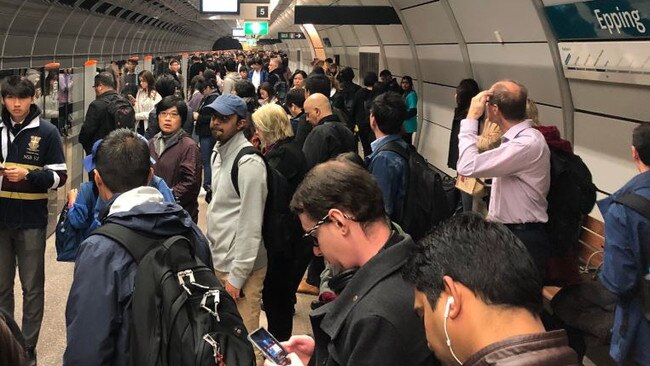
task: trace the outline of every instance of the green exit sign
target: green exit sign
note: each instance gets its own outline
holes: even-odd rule
[[[267,35],[268,33],[268,22],[246,22],[245,21],[244,26],[245,35]]]

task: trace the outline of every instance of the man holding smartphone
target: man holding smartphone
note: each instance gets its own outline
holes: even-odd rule
[[[30,366],[36,362],[35,349],[39,335],[44,309],[44,258],[48,217],[48,191],[63,186],[67,178],[65,159],[61,139],[57,128],[49,122],[40,119],[41,110],[34,104],[35,88],[31,81],[19,76],[10,76],[1,83],[0,88],[3,101],[2,118],[0,125],[0,158],[3,168],[0,172],[0,308],[10,314],[14,314],[14,281],[17,263],[23,294],[23,309],[22,330]]]
[[[295,336],[283,344],[294,366],[303,364],[332,366],[337,365],[439,365],[433,354],[429,351],[420,320],[413,311],[414,288],[402,279],[401,270],[415,244],[408,236],[402,235],[392,229],[384,208],[381,190],[370,173],[361,167],[347,162],[331,161],[317,166],[308,173],[293,197],[291,207],[299,216],[305,235],[313,237],[314,253],[325,258],[333,268],[340,270],[340,274],[330,279],[330,285],[338,294],[337,300],[312,311],[311,316],[314,338],[306,336]]]

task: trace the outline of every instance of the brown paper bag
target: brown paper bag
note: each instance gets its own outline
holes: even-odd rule
[[[482,194],[484,190],[485,186],[483,182],[479,179],[475,178],[461,176],[459,175],[456,180],[456,187],[460,190],[473,196],[478,196]]]

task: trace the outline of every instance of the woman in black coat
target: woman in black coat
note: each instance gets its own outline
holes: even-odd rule
[[[279,341],[288,340],[292,333],[294,296],[302,277],[311,258],[312,246],[302,238],[303,231],[297,216],[293,215],[285,223],[289,229],[291,239],[283,252],[268,251],[268,264],[262,297],[270,331]],[[261,107],[251,116],[263,148],[265,159],[271,168],[275,169],[287,179],[289,187],[289,197],[293,194],[307,172],[307,162],[299,146],[293,142],[293,131],[287,114],[282,107],[276,104],[268,104]]]

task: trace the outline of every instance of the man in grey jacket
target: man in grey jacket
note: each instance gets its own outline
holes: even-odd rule
[[[217,139],[212,158],[212,180],[213,198],[208,207],[207,220],[207,233],[217,274],[228,292],[237,302],[238,309],[248,330],[252,331],[258,327],[261,308],[261,297],[267,262],[267,256],[262,237],[262,225],[267,193],[267,178],[265,162],[260,156],[253,154],[243,155],[238,162],[238,194],[232,182],[231,173],[235,159],[241,150],[252,145],[244,136],[243,131],[247,125],[246,117],[247,109],[245,102],[239,96],[224,93],[204,108],[211,110],[212,116],[210,125],[212,134]]]

